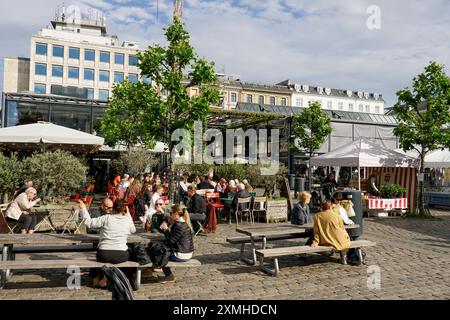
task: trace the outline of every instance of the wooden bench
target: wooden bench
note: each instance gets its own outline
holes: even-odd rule
[[[18,253],[39,253],[62,252],[78,252],[91,251],[95,251],[96,249],[94,245],[89,243],[81,243],[83,244],[70,245],[70,246],[66,245],[62,245],[36,246],[23,246],[25,247],[18,246],[14,246],[12,252],[13,254]]]
[[[240,253],[240,260],[249,263],[249,259],[245,257],[245,244],[250,244],[251,242],[251,237],[249,236],[238,236],[234,237],[229,237],[225,240],[229,243],[234,244],[241,244]],[[293,239],[304,238],[309,236],[309,233],[304,232],[306,233],[297,234],[279,235],[271,235],[266,237],[266,240],[271,240],[269,241],[278,240],[286,240]],[[260,237],[255,237],[254,240],[256,242],[260,242],[264,241],[262,236]]]
[[[324,252],[328,252],[333,249],[333,247],[325,246],[319,246],[315,247],[307,246],[293,246],[293,247],[271,248],[273,249],[256,250],[256,255],[260,263],[260,269],[265,272],[271,275],[277,276],[280,273],[278,261],[278,257],[305,254],[319,253]],[[362,256],[361,247],[369,247],[374,246],[377,244],[371,241],[365,240],[356,240],[351,242],[350,248],[357,248],[358,254],[362,262],[363,259]],[[275,270],[272,270],[265,266],[264,265],[264,258],[273,258],[274,262],[274,266]],[[345,256],[346,252],[340,252],[341,256],[341,263],[346,264]]]
[[[53,269],[65,269],[77,267],[80,268],[100,268],[105,265],[109,267],[114,266],[120,268],[136,268],[135,289],[138,290],[141,284],[141,273],[142,269],[153,266],[151,265],[153,264],[141,265],[136,262],[130,261],[118,264],[111,264],[99,262],[96,261],[95,257],[91,257],[82,259],[80,258],[74,259],[42,260],[16,260],[0,261],[0,270],[10,269],[8,270]],[[190,268],[201,267],[201,262],[195,259],[192,259],[186,262],[174,262],[170,261],[167,265],[167,267],[179,269],[184,268]],[[3,288],[6,282],[6,277],[2,277],[0,284],[0,288]]]

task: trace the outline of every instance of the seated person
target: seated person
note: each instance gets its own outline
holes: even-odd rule
[[[155,210],[151,215],[151,232],[154,233],[159,232],[161,233],[165,231],[159,227],[161,226],[161,225],[165,220],[164,202],[161,198],[156,201],[155,206]]]
[[[19,194],[11,203],[8,207],[6,211],[5,216],[6,221],[11,222],[17,222],[21,223],[21,234],[34,234],[34,229],[37,223],[37,219],[35,214],[31,214],[30,209],[42,200],[40,198],[36,199],[37,192],[35,188],[29,187],[24,192]]]
[[[190,198],[188,210],[191,220],[196,220],[205,221],[206,219],[206,212],[207,212],[205,199],[201,196],[196,193],[197,189],[194,185],[190,185],[188,188],[188,197]],[[193,230],[195,231],[199,230],[196,228],[198,230]]]
[[[129,260],[129,253],[127,244],[129,235],[135,233],[136,229],[133,222],[127,207],[125,207],[121,201],[116,201],[113,206],[112,214],[106,214],[100,217],[91,219],[90,215],[86,208],[86,205],[80,200],[80,213],[85,225],[89,228],[96,228],[100,229],[100,239],[96,256],[98,262],[118,264]],[[93,278],[93,287],[107,287],[106,278],[102,273],[95,269],[91,269],[90,274]],[[128,276],[130,276],[130,274],[127,269]]]
[[[294,206],[291,217],[291,224],[300,225],[313,222],[311,217],[309,204],[311,200],[311,194],[307,192],[301,192],[298,194],[298,198],[299,202]]]
[[[201,183],[197,185],[197,190],[214,189],[215,189],[215,187],[211,182],[211,178],[209,176],[205,176],[202,182]]]
[[[184,206],[180,205],[176,205],[172,207],[172,211],[168,223],[163,221],[161,228],[165,235],[168,246],[172,249],[172,253],[169,258],[169,261],[178,262],[188,262],[192,257],[194,249],[193,237],[192,236],[192,226],[188,212]],[[175,279],[170,267],[162,267],[165,277],[161,282],[162,283],[173,282]],[[171,227],[169,230],[169,223]]]
[[[250,196],[248,192],[246,190],[244,183],[240,183],[238,186],[238,191],[235,195],[232,204],[232,209],[235,210],[237,206],[238,200],[240,198],[249,198]],[[248,209],[249,209],[249,204],[245,203],[240,203],[239,206],[238,210],[240,211],[244,211]]]
[[[352,225],[355,223],[348,217],[347,212],[343,206],[341,204],[342,200],[343,202],[343,198],[342,194],[338,192],[338,193],[333,194],[335,195],[331,198],[332,205],[333,203],[333,211],[339,215],[342,219],[345,225]]]
[[[331,246],[340,251],[347,251],[351,242],[348,234],[344,227],[342,218],[332,211],[332,204],[330,200],[326,200],[321,203],[322,211],[314,215],[314,225],[313,232],[314,234],[311,247],[317,247],[318,245]]]

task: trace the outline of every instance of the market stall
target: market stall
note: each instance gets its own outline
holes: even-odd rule
[[[370,140],[362,138],[343,146],[331,152],[311,159],[311,166],[344,167],[353,167],[358,168],[358,189],[363,192],[367,192],[367,184],[361,189],[361,168],[365,168],[363,178],[373,177],[375,180],[375,185],[380,186],[383,184],[394,183],[403,187],[407,190],[399,199],[407,198],[408,207],[413,209],[415,207],[416,181],[417,179],[416,174],[417,160],[404,154],[381,146]],[[395,204],[401,201],[395,202],[385,201],[388,205],[388,207],[394,209]],[[402,205],[405,202],[401,200]],[[368,200],[366,205],[369,206]],[[398,205],[399,209],[402,206]]]

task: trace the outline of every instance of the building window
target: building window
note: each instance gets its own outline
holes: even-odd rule
[[[59,85],[51,85],[51,94],[59,95],[63,94],[63,86]]]
[[[129,66],[137,66],[138,64],[138,60],[137,56],[133,55],[129,55]]]
[[[353,103],[349,103],[349,111],[354,111],[354,104]]]
[[[85,49],[85,61],[95,61],[95,50],[93,50]]]
[[[282,106],[286,106],[287,104],[287,99],[285,98],[281,98],[281,104]]]
[[[146,76],[144,76],[141,78],[143,83],[147,84],[151,84],[152,82],[151,78]]]
[[[63,66],[59,65],[53,65],[52,68],[52,77],[56,77],[61,78],[63,77]]]
[[[138,81],[138,75],[136,74],[130,74],[129,73],[128,78],[131,83],[137,83]]]
[[[275,105],[276,103],[275,97],[273,96],[271,96],[270,99],[270,105]]]
[[[37,94],[46,94],[46,85],[44,84],[36,83],[34,88],[34,92]]]
[[[231,95],[231,102],[233,103],[237,102],[237,94],[234,92],[232,92]]]
[[[110,53],[105,51],[101,51],[100,54],[100,62],[103,63],[108,63],[109,65],[110,61]]]
[[[109,82],[109,73],[110,75],[109,71],[105,70],[100,70],[99,73],[99,81],[104,82]]]
[[[94,79],[94,70],[92,69],[84,69],[84,80],[93,81]]]
[[[115,54],[115,64],[120,65],[124,65],[124,54],[116,53]]]
[[[338,102],[338,110],[343,110],[343,102]]]
[[[258,99],[259,104],[260,104],[264,105],[265,103],[265,97],[260,95]]]
[[[247,103],[253,103],[253,96],[251,95],[247,95]]]
[[[103,101],[107,101],[109,97],[109,91],[107,90],[99,90],[99,100]]]
[[[68,70],[68,78],[73,79],[77,79],[78,81],[79,77],[79,68],[73,67],[69,67]]]
[[[119,83],[123,81],[124,79],[124,73],[122,72],[114,72],[114,83]]]
[[[364,112],[364,109],[362,104],[359,104],[359,112]]]
[[[87,99],[94,99],[94,89],[92,88],[88,88],[86,89],[87,93]]]
[[[299,107],[303,107],[303,98],[296,98],[296,106]]]
[[[45,64],[36,63],[35,66],[35,74],[37,75],[46,76],[47,74],[47,65]]]
[[[333,105],[332,101],[328,101],[327,104],[327,108],[331,110],[333,109]]]
[[[70,47],[69,50],[69,57],[70,59],[74,59],[79,60],[80,56],[80,50],[81,49],[77,48]]]
[[[378,106],[375,106],[375,111],[378,115],[380,112],[380,106],[376,105]]]
[[[365,112],[370,113],[370,105],[366,105],[365,108]]]
[[[53,45],[53,57],[57,57],[64,58],[64,48],[63,46],[59,46]]]
[[[36,43],[36,55],[40,55],[47,56],[47,44],[40,43]]]

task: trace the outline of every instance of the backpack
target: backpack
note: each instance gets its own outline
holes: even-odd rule
[[[359,250],[361,250],[362,260],[362,262],[358,254],[358,250],[358,249],[355,248],[351,248],[347,253],[347,263],[351,265],[358,266],[365,264],[365,260],[366,254],[362,249],[360,249]]]
[[[112,292],[112,300],[135,300],[134,292],[129,280],[121,270],[114,266],[110,267],[103,266],[101,269],[103,273],[106,277],[108,281],[108,290]]]
[[[151,242],[148,247],[147,251],[148,255],[149,255],[154,267],[162,268],[162,267],[166,266],[169,261],[169,258],[172,254],[172,249],[169,247],[163,242]]]
[[[133,261],[137,262],[141,265],[145,265],[150,263],[150,258],[143,244],[139,243],[134,243],[130,245],[129,246],[130,256],[130,260]]]

